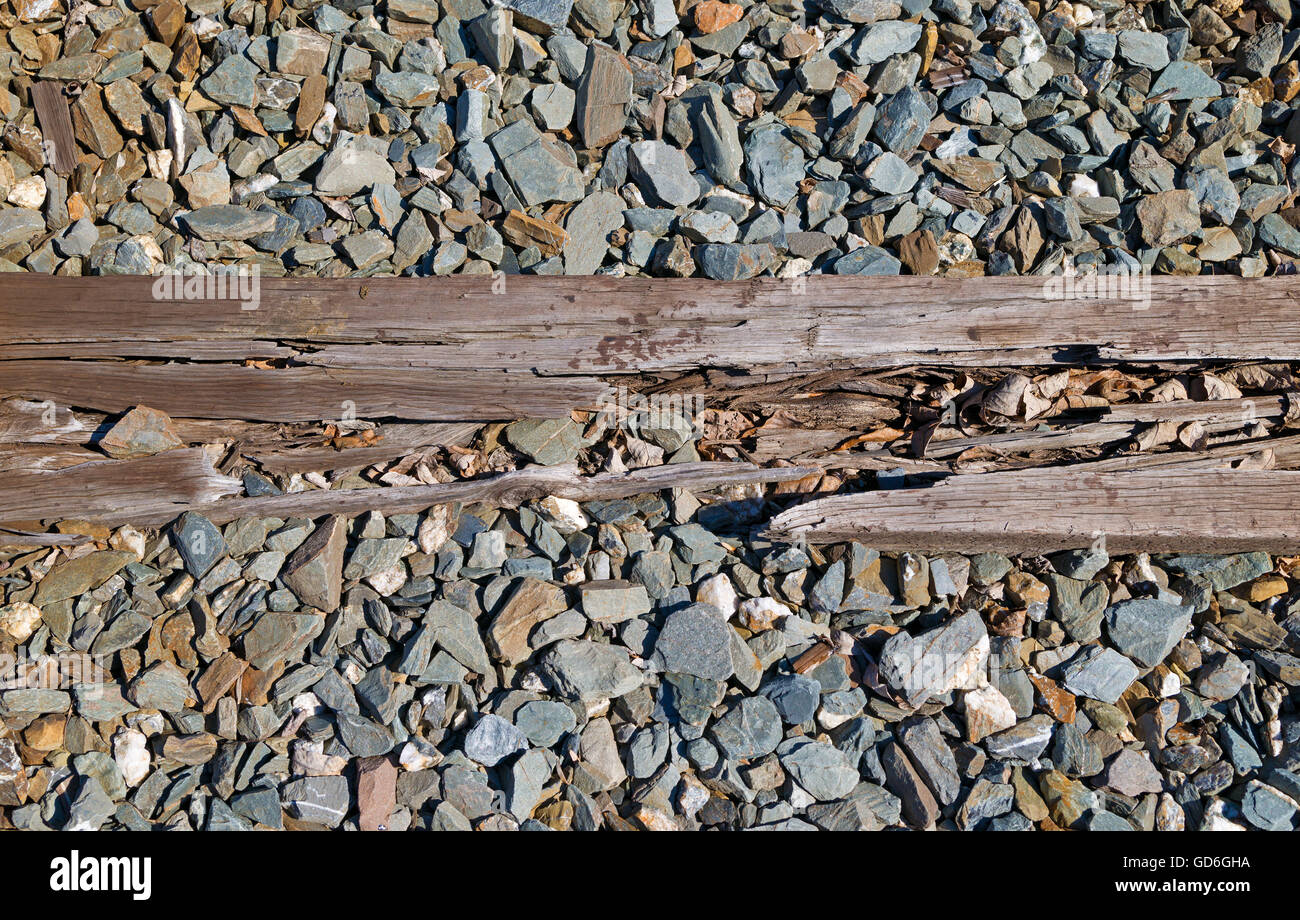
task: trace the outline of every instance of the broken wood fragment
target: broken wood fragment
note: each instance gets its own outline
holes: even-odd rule
[[[186,448],[131,460],[98,460],[51,471],[26,469],[5,472],[5,488],[0,491],[0,523],[44,519],[102,520],[120,524],[138,520],[166,521],[192,506],[206,505],[240,491],[239,481],[217,474],[202,449]]]
[[[418,512],[438,504],[482,502],[505,508],[548,495],[580,501],[605,500],[676,488],[700,490],[752,483],[794,481],[820,472],[810,467],[759,468],[745,463],[715,462],[683,463],[583,477],[573,465],[529,468],[469,481],[430,485],[307,491],[246,498],[226,498],[239,490],[236,482],[216,474],[197,449],[186,449],[131,461],[103,461],[48,474],[30,474],[18,484],[23,493],[0,492],[0,522],[65,517],[110,523],[161,527],[185,511],[197,511],[218,525],[242,517],[350,515],[373,510],[388,514]],[[153,478],[153,491],[141,487]],[[170,466],[150,467],[169,460]]]
[[[41,129],[46,162],[53,166],[55,173],[61,176],[70,176],[77,166],[78,150],[71,119],[69,102],[64,93],[64,84],[58,81],[46,80],[32,83],[30,91],[31,99]]]

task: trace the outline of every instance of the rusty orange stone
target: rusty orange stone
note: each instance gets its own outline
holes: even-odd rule
[[[1063,723],[1070,723],[1074,721],[1077,710],[1076,698],[1062,688],[1054,681],[1044,676],[1030,672],[1029,677],[1038,692],[1044,709],[1056,720]]]
[[[1273,76],[1274,94],[1276,99],[1283,102],[1290,102],[1300,91],[1300,64],[1293,60],[1288,62],[1277,70]]]
[[[673,70],[676,72],[686,68],[695,63],[695,58],[691,46],[684,42],[678,46],[674,52]]]
[[[837,87],[843,89],[848,93],[851,102],[855,105],[868,95],[869,87],[861,78],[849,71],[841,71],[837,76],[835,82]]]
[[[693,8],[693,15],[696,28],[704,34],[710,34],[718,31],[740,20],[744,14],[743,8],[739,4],[726,3],[719,0],[704,0]]]
[[[45,752],[57,750],[63,747],[67,717],[60,714],[52,714],[38,718],[24,731],[24,740],[27,746],[36,751]]]
[[[563,228],[549,221],[532,217],[516,210],[511,210],[507,216],[502,227],[503,234],[512,245],[523,247],[536,244],[544,255],[557,255],[562,252],[568,240],[568,234]]]
[[[79,220],[90,215],[90,209],[80,192],[74,192],[67,198],[67,206],[69,219],[73,221]]]
[[[816,50],[819,43],[817,36],[812,32],[796,25],[782,37],[779,47],[779,52],[781,57],[788,60],[794,60],[802,57]]]
[[[1245,591],[1246,599],[1253,603],[1259,603],[1287,592],[1288,588],[1286,579],[1276,574],[1269,574],[1260,577],[1250,583]]]
[[[998,606],[988,614],[988,627],[990,632],[998,636],[1015,637],[1023,635],[1026,616],[1026,611],[1022,609],[1014,610]]]

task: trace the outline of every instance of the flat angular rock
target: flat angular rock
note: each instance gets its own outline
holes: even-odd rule
[[[882,650],[879,665],[880,673],[885,682],[913,705],[918,705],[933,695],[945,693],[955,689],[974,689],[974,681],[983,670],[988,659],[989,643],[987,630],[980,616],[972,611],[944,625],[915,637],[901,631],[888,640]]]
[[[189,233],[205,241],[241,241],[274,230],[276,222],[274,213],[264,211],[255,211],[238,205],[227,204],[208,206],[189,211],[178,218]]]
[[[281,801],[286,809],[295,817],[308,823],[325,825],[332,828],[340,825],[351,807],[351,801],[347,778],[343,776],[317,776],[292,780],[281,789]]]
[[[1177,59],[1164,68],[1151,86],[1151,93],[1171,102],[1218,98],[1223,95],[1222,84],[1206,73],[1204,68],[1192,61]]]
[[[524,453],[536,462],[548,466],[558,465],[572,461],[583,446],[581,428],[569,418],[559,419],[530,419],[512,423],[504,430],[505,437],[512,446]]]
[[[1109,595],[1105,585],[1046,572],[1043,578],[1050,590],[1051,598],[1051,611],[1054,617],[1059,620],[1070,638],[1079,642],[1091,642],[1099,637]]]
[[[386,158],[380,153],[359,142],[352,142],[335,147],[322,160],[314,181],[315,190],[326,196],[350,196],[377,184],[393,184],[396,174]]]
[[[1136,214],[1141,225],[1143,238],[1151,246],[1166,246],[1180,241],[1199,231],[1201,227],[1199,206],[1193,193],[1184,189],[1172,189],[1142,198],[1136,206]]]
[[[500,71],[509,65],[514,46],[513,16],[509,9],[494,6],[482,15],[471,20],[468,24],[468,29],[480,53],[492,69]]]
[[[665,619],[655,646],[655,659],[665,671],[681,673],[712,680],[727,680],[734,672],[731,651],[731,630],[721,612],[708,604],[693,604],[671,614]]]
[[[105,550],[95,552],[56,564],[38,584],[32,603],[42,608],[68,598],[74,598],[104,583],[124,566],[136,560],[135,554],[127,551]]]
[[[1182,555],[1169,558],[1166,563],[1171,570],[1204,577],[1216,591],[1229,590],[1270,571],[1272,564],[1267,554],[1258,552],[1231,555]]]
[[[1159,70],[1170,64],[1168,40],[1163,34],[1130,29],[1118,32],[1118,48],[1120,56],[1135,66],[1148,68],[1152,70]]]
[[[303,544],[290,555],[281,571],[281,578],[303,603],[328,613],[338,609],[341,597],[343,557],[346,543],[346,525],[343,517],[331,516],[320,523]]]
[[[1247,785],[1241,800],[1242,816],[1258,829],[1269,831],[1292,830],[1298,806],[1295,800],[1273,787],[1252,779]]]
[[[582,588],[582,611],[593,622],[609,624],[619,623],[649,613],[652,605],[644,586],[620,580],[587,582]]]
[[[1115,648],[1145,668],[1150,668],[1162,663],[1191,626],[1191,609],[1151,599],[1131,599],[1119,602],[1108,609],[1105,615],[1108,637]]]
[[[388,14],[401,21],[432,24],[437,22],[440,17],[441,5],[437,0],[389,0],[387,7]]]
[[[539,661],[539,671],[558,695],[568,699],[589,701],[607,699],[627,694],[641,685],[643,676],[631,663],[627,652],[620,648],[587,641],[562,640],[541,654]]]
[[[858,248],[836,260],[833,267],[834,274],[879,275],[899,275],[902,262],[883,247],[869,245]]]
[[[493,619],[487,631],[487,640],[493,656],[513,665],[527,660],[533,654],[528,639],[535,627],[564,611],[568,607],[563,590],[554,584],[531,578],[524,578],[514,590],[502,608]]]
[[[327,38],[309,29],[297,28],[282,32],[276,40],[276,69],[282,73],[306,77],[320,73],[325,69],[331,44]]]
[[[386,757],[373,757],[360,760],[357,765],[357,784],[358,822],[361,831],[388,831],[396,805],[397,767]]]
[[[886,149],[907,158],[916,149],[929,126],[930,120],[930,111],[919,90],[909,87],[894,94],[877,106],[877,113],[873,128],[874,135]]]
[[[1139,675],[1139,670],[1130,660],[1112,649],[1089,646],[1063,667],[1062,676],[1065,687],[1075,694],[1113,705]]]
[[[1032,716],[1025,721],[985,739],[983,745],[990,755],[996,758],[1028,761],[1032,762],[1040,756],[1051,741],[1055,723],[1051,717],[1040,713]]]
[[[862,65],[872,65],[881,63],[893,55],[905,53],[913,48],[921,38],[923,28],[920,24],[893,20],[879,21],[863,29],[854,40],[852,48],[852,55],[855,62]]]
[[[535,88],[530,97],[530,108],[536,119],[548,130],[553,131],[565,129],[573,118],[576,97],[573,91],[562,84],[544,84]]]
[[[776,253],[769,244],[739,244],[707,243],[696,248],[695,257],[705,276],[715,280],[732,281],[747,280],[760,274],[774,265],[776,261]]]
[[[194,512],[186,512],[177,519],[172,529],[173,543],[184,562],[186,570],[196,578],[202,578],[227,551],[227,546],[221,532],[206,518]]]
[[[580,772],[575,777],[575,783],[592,795],[611,789],[627,779],[627,773],[618,749],[613,730],[608,719],[598,718],[588,723],[582,734],[578,748]]]
[[[1149,792],[1161,792],[1163,785],[1160,774],[1148,757],[1136,751],[1126,749],[1119,752],[1106,768],[1105,777],[1105,785],[1122,795],[1136,797]]]
[[[528,749],[528,739],[512,723],[494,714],[483,715],[466,735],[464,743],[464,749],[466,756],[478,763],[489,767],[494,766],[504,759],[518,752]]]
[[[512,763],[505,781],[507,808],[518,821],[525,821],[530,817],[541,799],[544,789],[554,770],[556,757],[548,751],[531,749]]]
[[[405,108],[417,108],[438,104],[441,86],[435,76],[415,71],[392,71],[382,69],[374,81],[375,86],[392,104]]]
[[[1261,241],[1273,248],[1289,254],[1300,254],[1300,233],[1277,214],[1268,214],[1263,216],[1258,226],[1258,231]]]
[[[903,194],[912,188],[917,180],[917,176],[903,159],[892,153],[886,152],[871,162],[863,173],[863,177],[874,191],[887,195]]]
[[[576,726],[576,717],[570,706],[560,702],[540,700],[527,703],[520,707],[514,715],[515,725],[535,747],[551,747],[564,735],[572,731]]]
[[[33,239],[45,232],[45,221],[39,211],[22,208],[2,208],[0,212],[0,247],[6,247]]]
[[[821,701],[821,687],[815,679],[799,674],[777,676],[764,682],[760,690],[762,695],[773,702],[782,720],[789,724],[801,724],[812,720]]]
[[[251,107],[256,103],[256,81],[261,72],[257,65],[241,54],[233,54],[226,58],[199,82],[199,87],[208,98],[221,105]]]
[[[66,831],[99,831],[115,812],[117,806],[105,791],[100,781],[92,776],[81,776],[77,782],[77,790],[68,807],[68,818],[62,829]]]
[[[492,666],[476,621],[469,611],[447,601],[435,601],[425,613],[424,622],[430,632],[434,643],[467,669],[478,674],[492,673]]]
[[[908,758],[931,791],[940,805],[946,806],[956,801],[961,791],[961,782],[952,750],[944,740],[936,722],[930,718],[917,717],[903,722],[896,733],[899,742],[907,754]]]
[[[698,199],[701,191],[688,166],[684,152],[662,141],[651,141],[634,142],[629,149],[628,158],[629,176],[635,182],[651,203],[667,207],[686,206]]]
[[[766,201],[774,206],[783,207],[798,193],[798,184],[805,176],[805,157],[802,149],[789,138],[787,130],[781,124],[772,124],[760,128],[751,133],[744,143],[744,156],[746,173],[753,189]]]
[[[315,613],[267,612],[259,616],[248,631],[242,635],[242,656],[254,669],[263,670],[299,654],[309,641],[324,628],[324,619]]]
[[[1215,656],[1207,661],[1196,675],[1195,687],[1198,693],[1207,699],[1218,701],[1226,700],[1235,696],[1250,678],[1250,670],[1244,662],[1235,655],[1225,653]]]
[[[193,696],[185,673],[175,665],[169,662],[161,662],[140,673],[132,682],[128,694],[129,698],[141,709],[155,709],[170,713],[182,710]]]
[[[578,83],[574,118],[576,127],[585,147],[593,149],[603,148],[619,138],[625,125],[627,109],[632,102],[633,90],[633,74],[625,57],[613,49],[603,44],[593,43],[587,47],[586,61],[581,78]]]
[[[493,133],[488,139],[513,187],[525,204],[530,206],[555,201],[577,201],[583,197],[584,189],[581,177],[571,153],[558,142],[539,133],[529,119],[522,119]]]
[[[624,203],[619,196],[608,192],[600,191],[586,197],[572,210],[566,223],[568,240],[564,247],[565,273],[571,275],[583,275],[594,274],[605,258],[609,244],[609,235],[623,226]]]
[[[818,801],[830,801],[844,797],[858,784],[859,773],[844,753],[831,745],[802,738],[791,738],[779,745],[776,752],[782,767],[808,794]]]
[[[775,750],[782,740],[782,722],[775,706],[766,697],[745,697],[740,700],[710,727],[709,736],[728,760],[747,760],[765,756]]]
[[[501,0],[500,5],[514,12],[515,22],[539,34],[547,35],[563,30],[567,24],[570,12],[573,6],[573,0]]]
[[[818,0],[817,6],[850,23],[872,23],[882,20],[896,19],[902,10],[897,0]]]
[[[912,828],[925,828],[933,825],[939,816],[940,809],[928,787],[897,743],[888,743],[881,748],[880,759],[888,789],[900,800],[903,818]]]

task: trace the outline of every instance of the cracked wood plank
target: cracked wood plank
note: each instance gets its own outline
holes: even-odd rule
[[[527,373],[376,369],[331,369],[315,367],[262,368],[217,364],[132,365],[115,362],[21,360],[0,362],[0,396],[13,396],[114,413],[144,404],[176,417],[296,422],[351,417],[374,419],[393,417],[429,421],[507,420],[522,417],[562,418],[575,409],[596,407],[608,387],[593,377],[546,379]]]
[[[53,278],[14,273],[0,278],[0,342],[19,345],[122,342],[125,318],[135,332],[127,338],[173,345],[177,359],[195,342],[275,342],[330,346],[313,361],[351,363],[373,352],[372,367],[423,366],[445,369],[532,368],[547,375],[610,374],[731,366],[810,371],[840,367],[895,367],[920,362],[945,364],[1047,364],[1084,355],[1103,360],[1184,361],[1215,359],[1300,360],[1300,336],[1293,332],[1300,277],[1160,276],[1139,279],[1147,298],[1051,299],[1052,279],[1033,277],[962,280],[908,276],[883,278],[809,277],[798,294],[782,279],[724,283],[693,279],[632,279],[511,276],[501,292],[490,278],[260,279],[260,308],[242,311],[238,300],[155,300],[150,277]]]
[[[47,519],[100,519],[128,523],[136,519],[169,520],[189,507],[205,505],[242,491],[239,480],[217,474],[202,448],[184,448],[133,460],[97,460],[55,470],[22,469],[5,472],[5,488],[0,490],[0,523],[9,524]]]
[[[886,551],[961,551],[1033,554],[1088,546],[1104,537],[1108,552],[1236,552],[1254,550],[1282,553],[1300,552],[1300,472],[1283,471],[1162,469],[1103,472],[1064,467],[949,477],[933,486],[832,496],[794,506],[772,518],[766,534],[775,539],[821,544],[852,540]]]
[[[185,449],[131,461],[101,461],[48,474],[30,473],[19,484],[33,491],[31,495],[0,491],[0,524],[69,517],[118,525],[161,526],[186,510],[197,511],[219,525],[243,517],[349,515],[370,511],[388,513],[419,512],[438,504],[482,501],[503,508],[548,495],[583,501],[621,498],[673,488],[704,490],[751,483],[792,482],[821,472],[813,467],[757,467],[748,463],[710,462],[672,464],[623,472],[581,476],[574,465],[533,467],[474,480],[432,485],[306,491],[259,497],[227,498],[238,490],[238,482],[216,474],[198,449]]]

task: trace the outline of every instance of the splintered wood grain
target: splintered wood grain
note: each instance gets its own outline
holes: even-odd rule
[[[55,278],[15,273],[0,277],[0,341],[13,346],[56,343],[119,342],[125,338],[174,345],[176,358],[193,342],[273,342],[349,346],[317,360],[374,367],[531,368],[547,374],[609,374],[719,366],[813,370],[840,367],[888,367],[917,363],[1047,363],[1082,356],[1111,360],[1160,361],[1231,359],[1300,360],[1300,335],[1295,334],[1300,277],[1153,277],[1140,280],[1149,298],[1053,299],[1045,278],[809,277],[796,285],[778,278],[729,283],[692,279],[632,279],[515,276],[493,277],[332,279],[262,278],[257,310],[241,310],[237,300],[156,300],[148,277]]]
[[[98,460],[56,470],[23,469],[6,472],[0,495],[0,524],[41,519],[129,520],[146,519],[161,522],[170,520],[189,507],[203,506],[242,491],[238,480],[217,474],[201,448],[185,448],[133,460]]]
[[[550,380],[526,373],[484,372],[477,374],[444,370],[330,369],[315,367],[260,368],[221,364],[130,365],[115,361],[0,361],[0,394],[113,413],[144,404],[175,417],[220,418],[289,422],[351,417],[369,419],[395,417],[413,420],[444,421],[511,419],[522,417],[565,417],[571,410],[596,407],[606,387],[595,379],[579,377]]]
[[[509,507],[548,495],[582,501],[617,499],[672,488],[702,490],[752,483],[796,481],[819,471],[810,467],[761,468],[747,463],[701,462],[663,465],[619,473],[603,473],[588,477],[580,475],[573,464],[545,467],[532,467],[484,478],[444,484],[336,490],[313,490],[269,496],[236,498],[210,498],[181,505],[142,495],[109,508],[102,500],[86,511],[80,508],[75,515],[78,519],[148,526],[164,525],[185,510],[195,510],[218,524],[245,517],[351,515],[369,511],[388,513],[416,513],[438,504],[482,502],[498,507]],[[57,515],[29,513],[25,516],[11,515],[13,521]],[[5,522],[6,506],[0,503],[0,525]],[[182,451],[173,451],[154,458],[169,457]]]
[[[285,473],[307,470],[329,471],[360,468],[372,464],[393,460],[417,451],[445,445],[467,446],[482,426],[469,422],[417,425],[384,425],[378,443],[368,446],[336,448],[328,444],[293,446],[254,444],[240,452],[256,462],[262,470],[274,473]]]
[[[78,155],[78,149],[73,130],[68,99],[64,94],[64,84],[58,81],[36,81],[31,86],[31,98],[46,146],[46,156],[58,175],[68,176],[76,169]]]
[[[1066,467],[952,477],[932,486],[825,497],[790,508],[771,520],[767,533],[774,538],[823,544],[853,539],[883,550],[1031,553],[1086,547],[1102,539],[1108,552],[1232,552],[1259,550],[1281,553],[1300,552],[1300,472],[1228,470],[1131,470],[1119,472],[1084,472]]]

